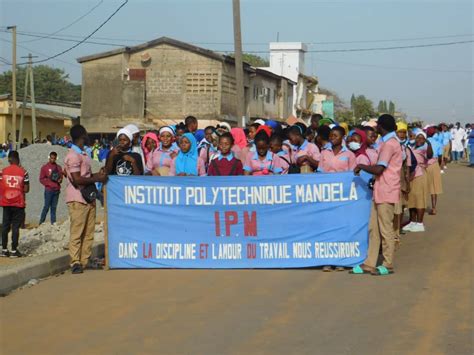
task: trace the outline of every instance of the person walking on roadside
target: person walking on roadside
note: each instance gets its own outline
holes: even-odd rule
[[[23,255],[18,251],[18,247],[20,228],[24,220],[26,203],[25,202],[25,194],[29,192],[29,176],[25,169],[21,167],[19,155],[17,151],[10,151],[8,155],[9,166],[3,169],[0,173],[0,204],[3,208],[2,246],[2,251],[0,256],[16,258]],[[12,230],[12,244],[11,242],[12,252],[8,251],[8,236]]]
[[[443,147],[443,153],[442,164],[440,164],[441,170],[442,168],[441,173],[445,173],[444,172],[447,168],[447,164],[450,158],[451,154],[451,133],[448,129],[447,125],[445,123],[441,123],[440,126],[440,141]]]
[[[48,211],[50,210],[51,224],[56,223],[56,211],[59,198],[63,174],[61,166],[56,163],[57,157],[57,153],[53,151],[49,155],[49,162],[42,166],[40,171],[39,182],[45,187],[44,196],[44,206],[40,218],[39,225],[45,222]]]
[[[95,182],[105,183],[107,180],[107,176],[103,170],[96,174],[92,174],[91,165],[91,159],[85,149],[88,136],[86,129],[80,125],[76,125],[71,128],[70,133],[72,140],[72,144],[66,157],[64,163],[64,168],[67,178],[67,183],[65,200],[68,206],[70,219],[70,235],[69,252],[71,260],[70,266],[73,274],[77,274],[82,273],[88,262],[91,255],[95,229],[96,211],[95,196],[94,191],[96,191]]]
[[[367,257],[363,264],[354,267],[351,273],[358,274],[387,275],[393,273],[394,267],[394,257],[396,233],[393,224],[395,208],[395,204],[399,202],[400,196],[400,171],[402,167],[402,152],[399,141],[396,135],[397,126],[394,117],[388,114],[384,114],[379,117],[377,121],[377,129],[382,138],[379,149],[379,156],[376,165],[371,166],[358,164],[354,170],[356,176],[362,170],[374,175],[375,179],[373,190],[373,200],[369,226],[369,241]],[[382,242],[383,265],[376,267],[380,245]]]
[[[455,128],[453,128],[451,132],[452,136],[452,161],[457,162],[463,159],[464,149],[464,144],[466,140],[466,131],[461,127],[459,122],[457,122],[455,126]]]

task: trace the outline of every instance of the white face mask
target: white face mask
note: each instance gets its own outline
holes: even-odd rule
[[[415,145],[415,139],[411,139],[413,140],[409,140],[409,143],[413,145],[414,143]]]
[[[349,145],[349,149],[353,151],[356,151],[360,149],[361,145],[360,143],[356,142],[350,142]]]

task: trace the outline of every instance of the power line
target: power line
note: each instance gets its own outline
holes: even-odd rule
[[[399,70],[414,71],[437,72],[444,72],[453,73],[457,72],[462,73],[474,73],[474,70],[450,69],[428,68],[401,67],[388,66],[372,64],[356,63],[320,59],[316,59],[313,61],[317,62],[335,64],[340,64],[354,66],[385,69],[392,69]]]
[[[104,2],[104,0],[100,0],[98,3],[87,12],[79,17],[75,20],[69,24],[61,28],[50,34],[46,34],[46,35],[37,39],[33,39],[25,41],[20,42],[22,43],[26,43],[38,41],[42,39],[47,38],[65,30],[69,28],[87,16],[91,13]]]
[[[129,0],[125,0],[107,19],[103,22],[92,32],[82,40],[77,43],[71,47],[61,52],[47,58],[33,62],[33,64],[45,62],[60,56],[68,52],[77,47],[83,43],[94,34],[97,32],[108,22],[127,4]],[[23,64],[25,63],[21,63],[19,64]]]
[[[412,41],[440,39],[464,37],[472,37],[474,34],[460,34],[440,36],[417,37],[407,38],[388,39],[370,40],[342,41],[312,42],[303,42],[309,46],[320,45],[343,44],[368,43],[387,42]],[[83,38],[79,35],[67,35],[53,36],[53,34],[49,35],[45,33],[38,32],[18,31],[19,36],[20,35],[41,38],[47,37],[51,39],[73,42],[78,42],[78,40],[74,40],[74,38]],[[112,37],[91,37],[91,39],[115,41],[136,42],[146,42],[150,39],[131,39]],[[233,42],[191,42],[192,44],[199,45],[233,45]],[[88,43],[101,45],[120,46],[126,46],[123,44],[104,42],[97,42],[89,41],[85,43]],[[268,42],[248,42],[243,44],[247,46],[259,46],[268,45]],[[7,32],[6,30],[1,32]]]

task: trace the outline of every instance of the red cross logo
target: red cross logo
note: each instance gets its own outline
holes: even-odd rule
[[[6,180],[8,186],[12,188],[18,187],[19,183],[19,182],[18,178],[14,176],[9,176],[11,177],[7,179],[7,182]]]

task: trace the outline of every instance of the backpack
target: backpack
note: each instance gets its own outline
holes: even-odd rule
[[[278,157],[282,159],[289,164],[288,173],[289,174],[299,174],[301,173],[301,169],[298,165],[293,163],[289,161],[285,158],[281,156]]]
[[[418,163],[414,154],[411,148],[407,146],[408,150],[410,154],[411,162],[412,163],[410,167],[410,174],[413,174],[415,171],[418,164]]]

